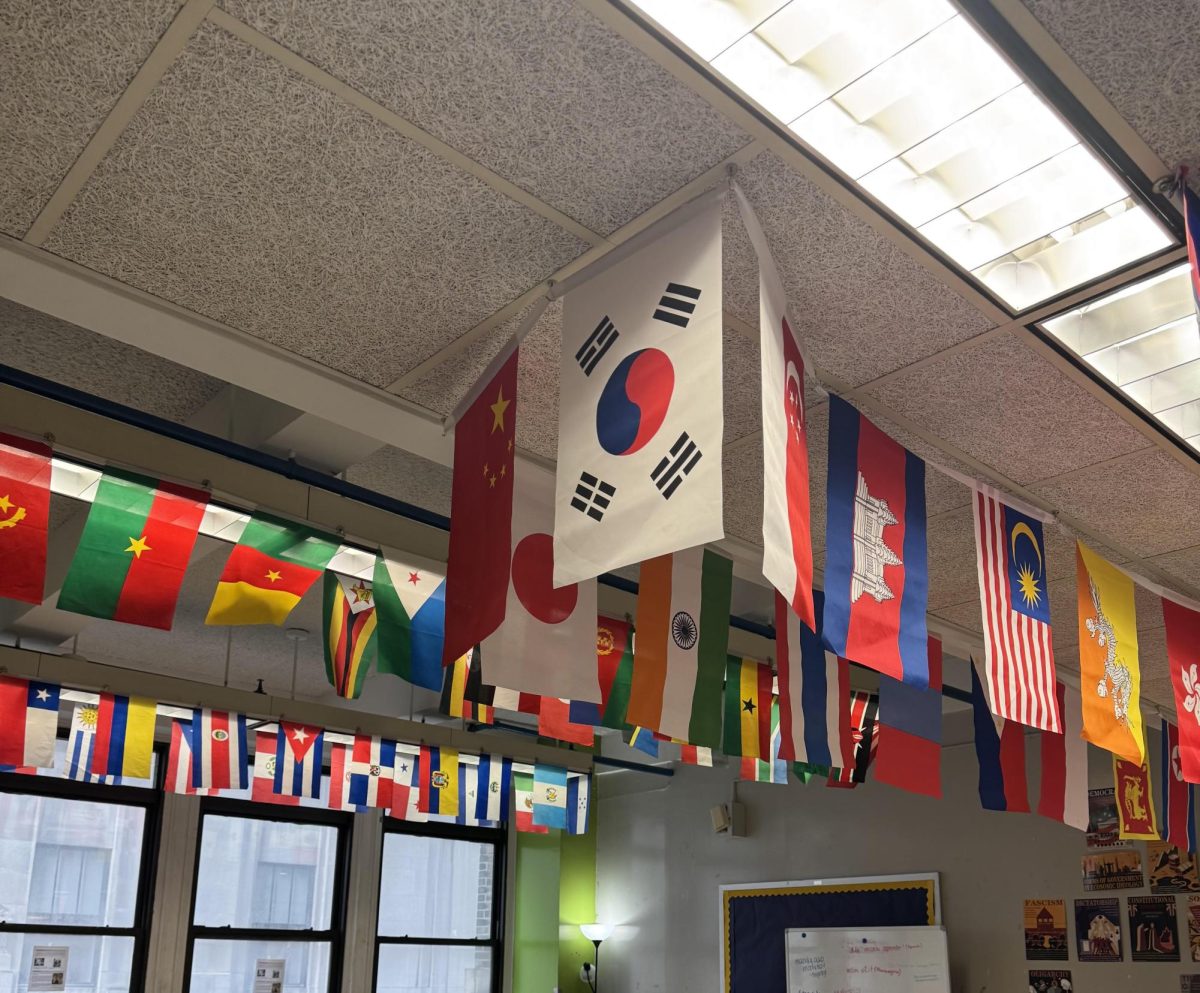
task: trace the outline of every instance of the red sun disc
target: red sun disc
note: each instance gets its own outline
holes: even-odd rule
[[[518,543],[513,555],[512,566],[512,581],[514,590],[521,603],[532,616],[545,624],[557,624],[567,619],[574,611],[578,598],[578,586],[572,585],[557,589],[553,588],[553,539],[549,534],[537,533],[526,536]]]

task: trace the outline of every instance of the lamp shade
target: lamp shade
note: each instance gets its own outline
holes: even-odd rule
[[[608,939],[611,935],[613,931],[613,926],[609,924],[594,923],[579,925],[581,931],[587,939],[597,943]]]

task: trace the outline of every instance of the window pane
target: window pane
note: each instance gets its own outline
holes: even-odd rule
[[[65,946],[69,948],[65,993],[122,993],[129,990],[134,944],[133,937],[109,937],[70,935],[42,935],[30,933],[0,933],[0,989],[8,993],[25,993],[28,985],[33,948],[38,945]]]
[[[256,960],[261,959],[283,959],[285,963],[282,990],[286,993],[328,993],[330,945],[323,942],[235,941],[197,939],[194,944],[191,972],[190,993],[248,993],[253,987]]]
[[[11,923],[125,927],[132,926],[139,878],[145,811],[142,807],[24,794],[0,792],[0,919]]]
[[[379,919],[379,933],[386,936],[485,939],[491,937],[494,848],[491,844],[403,834],[386,834],[382,862]]]
[[[487,948],[455,946],[429,946],[384,944],[379,946],[379,961],[375,993],[484,993],[491,993],[491,950]]]
[[[327,929],[330,925],[333,900],[337,839],[337,829],[330,825],[268,821],[248,818],[208,815],[204,817],[194,922],[198,926]]]

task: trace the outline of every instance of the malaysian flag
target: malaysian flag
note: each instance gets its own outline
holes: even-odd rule
[[[974,504],[979,583],[986,654],[985,669],[990,709],[1001,718],[1061,734],[1061,717],[1058,709],[1042,523],[1006,504],[998,491],[977,483]]]

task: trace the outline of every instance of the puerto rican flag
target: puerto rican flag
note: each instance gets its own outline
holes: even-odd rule
[[[833,653],[919,688],[929,686],[926,617],[928,590],[925,489],[925,464],[839,397],[830,395],[830,404],[823,639]]]
[[[320,798],[322,770],[324,733],[323,729],[297,723],[282,721],[276,743],[274,778],[274,791],[283,796],[306,797],[316,799]]]
[[[54,764],[60,693],[60,687],[52,684],[4,676],[0,676],[0,766],[51,768]]]
[[[196,707],[187,730],[192,766],[192,786],[196,789],[248,789],[248,758],[246,716]]]
[[[348,766],[348,800],[351,805],[361,808],[390,808],[393,803],[393,785],[396,761],[396,742],[374,736],[358,734],[355,738]]]

